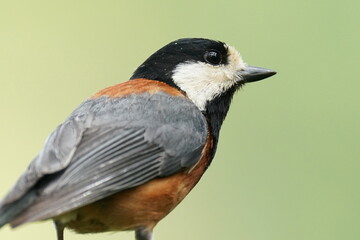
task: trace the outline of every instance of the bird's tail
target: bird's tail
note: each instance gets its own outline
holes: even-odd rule
[[[19,215],[35,201],[36,197],[36,192],[34,191],[29,191],[29,192],[19,199],[13,202],[5,204],[0,203],[0,228],[9,223],[11,224],[12,221],[16,219]],[[11,226],[14,227],[16,226]]]

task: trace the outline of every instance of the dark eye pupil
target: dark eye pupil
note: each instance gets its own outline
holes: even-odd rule
[[[204,56],[205,61],[211,64],[216,65],[220,64],[220,63],[222,59],[221,55],[218,51],[214,50],[209,50],[211,51],[206,52]]]

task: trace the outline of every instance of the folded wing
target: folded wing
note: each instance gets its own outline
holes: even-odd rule
[[[14,187],[4,199],[0,206],[0,226],[10,222],[14,227],[26,222],[49,218],[91,203],[120,191],[137,186],[158,177],[164,177],[194,165],[200,159],[207,135],[207,127],[205,118],[192,102],[183,97],[176,97],[160,92],[156,94],[147,94],[131,95],[120,98],[112,98],[102,97],[86,101],[61,125],[52,133],[46,142],[43,150],[33,161]]]

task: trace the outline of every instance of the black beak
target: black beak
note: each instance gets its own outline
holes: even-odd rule
[[[241,78],[241,81],[244,81],[245,83],[250,82],[254,82],[267,78],[276,74],[276,72],[272,70],[264,68],[252,66],[247,66],[246,68],[238,73]]]

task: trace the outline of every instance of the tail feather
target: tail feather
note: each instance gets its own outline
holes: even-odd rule
[[[0,228],[7,224],[12,222],[13,221],[19,216],[20,216],[22,212],[32,204],[33,204],[36,199],[37,196],[36,191],[32,190],[19,199],[13,202],[0,206]],[[15,226],[11,225],[13,226],[11,227],[17,227]]]

